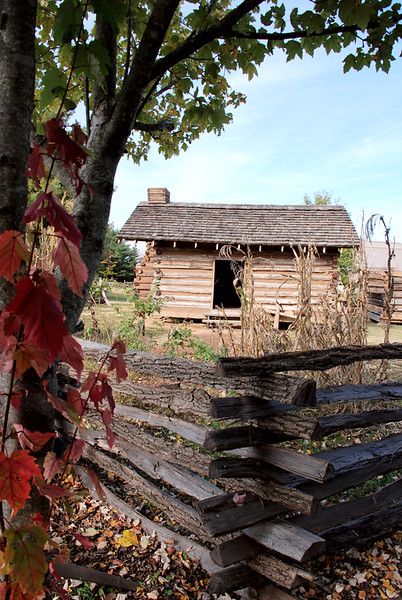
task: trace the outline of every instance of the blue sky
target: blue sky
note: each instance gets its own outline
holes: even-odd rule
[[[395,61],[389,74],[377,73],[373,69],[343,74],[341,57],[320,52],[313,56],[286,63],[281,54],[273,56],[262,65],[259,77],[249,82],[239,74],[231,79],[233,87],[247,95],[247,103],[235,111],[233,122],[220,137],[207,133],[192,145],[187,152],[166,161],[154,150],[147,161],[138,166],[123,158],[117,173],[110,221],[120,228],[138,203],[145,200],[148,187],[167,187],[171,193],[171,200],[178,202],[214,202],[270,204],[301,204],[304,195],[323,190],[330,192],[346,207],[359,230],[363,214],[367,218],[374,213],[382,213],[391,224],[391,231],[397,241],[402,241],[402,61]],[[380,229],[375,237],[381,239]]]

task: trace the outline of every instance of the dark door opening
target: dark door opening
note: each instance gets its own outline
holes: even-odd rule
[[[239,296],[236,291],[235,286],[238,288],[241,287],[242,261],[219,260],[215,260],[214,294],[213,301],[213,307],[234,308],[240,308],[241,305]]]

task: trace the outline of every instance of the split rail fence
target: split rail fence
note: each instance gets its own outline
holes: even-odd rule
[[[265,598],[287,600],[290,590],[315,578],[309,562],[328,550],[350,546],[390,531],[402,522],[402,479],[397,477],[402,465],[402,428],[382,426],[402,422],[402,384],[347,385],[317,390],[315,378],[290,375],[285,373],[322,370],[360,360],[402,357],[402,344],[391,344],[386,346],[337,348],[321,351],[274,354],[258,359],[220,359],[218,366],[195,361],[128,351],[126,358],[128,368],[135,378],[115,385],[115,392],[131,404],[117,404],[115,430],[117,437],[115,448],[109,452],[102,430],[88,429],[83,437],[89,441],[85,457],[108,472],[115,472],[125,485],[123,492],[116,493],[105,487],[109,501],[128,517],[141,518],[142,525],[199,559],[211,576],[210,591],[217,594],[237,591],[246,598]],[[375,427],[375,440],[329,449],[311,454],[302,450],[301,440],[322,440],[329,435]],[[386,473],[394,474],[390,483],[378,491],[337,502],[344,492]],[[161,525],[144,517],[127,498],[129,493],[141,495],[165,514],[167,525]],[[103,350],[85,347],[86,357],[98,358]]]

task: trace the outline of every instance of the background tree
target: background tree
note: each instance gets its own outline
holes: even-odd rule
[[[124,241],[119,240],[118,235],[118,230],[111,224],[109,224],[105,235],[104,248],[97,274],[100,277],[108,279],[111,278],[123,282],[130,282],[134,280],[135,274],[135,267],[137,260],[137,250]]]
[[[334,204],[339,204],[339,199],[333,199],[333,193],[325,190],[321,190],[323,191],[316,192],[311,196],[307,194],[304,195],[303,200],[305,205],[311,205],[324,206]]]

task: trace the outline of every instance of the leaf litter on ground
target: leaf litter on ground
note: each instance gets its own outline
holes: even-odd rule
[[[160,600],[164,599],[181,600],[208,600],[215,597],[207,592],[209,577],[200,565],[190,559],[186,552],[175,548],[173,540],[158,540],[155,534],[148,535],[143,530],[139,519],[131,521],[123,517],[113,508],[87,495],[76,501],[70,501],[68,514],[64,509],[62,501],[55,503],[55,512],[48,549],[53,559],[58,559],[129,579],[137,584],[135,591],[105,590],[92,583],[84,584],[75,580],[66,580],[64,588],[71,600],[83,600],[101,598],[108,600]],[[220,599],[232,600],[228,594]],[[159,517],[155,514],[154,520],[159,522]]]
[[[185,551],[176,549],[173,540],[160,540],[153,534],[145,534],[139,519],[132,521],[120,515],[115,509],[83,493],[77,501],[69,501],[68,512],[63,498],[55,503],[55,516],[48,546],[49,554],[55,558],[123,577],[135,582],[135,591],[126,591],[103,588],[93,583],[84,584],[80,581],[67,580],[63,586],[72,600],[92,600],[98,598],[106,600],[169,600],[209,600],[216,597],[208,593],[209,576],[196,562],[191,560]],[[346,551],[322,557],[315,562],[313,569],[317,579],[307,586],[301,586],[292,593],[295,598],[310,600],[382,600],[402,598],[402,528],[394,533],[363,548],[354,547]],[[159,511],[152,512],[148,504],[147,517],[159,522],[163,519]],[[233,600],[237,595],[224,594],[219,600]]]

